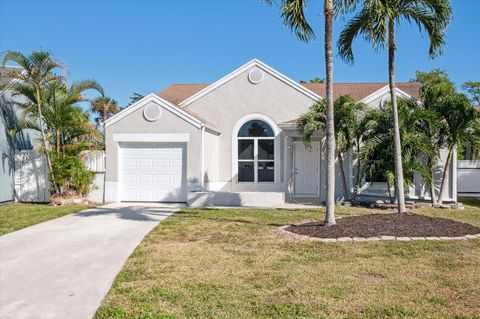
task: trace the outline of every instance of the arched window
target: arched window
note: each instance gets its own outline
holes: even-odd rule
[[[274,141],[275,136],[272,127],[264,121],[255,119],[256,120],[250,120],[243,124],[239,130],[237,135],[238,143],[238,182],[274,182],[275,171],[274,152],[275,148]]]

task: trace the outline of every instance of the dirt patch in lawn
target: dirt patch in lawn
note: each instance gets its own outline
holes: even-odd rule
[[[297,234],[320,238],[363,237],[396,236],[397,237],[453,237],[478,234],[480,233],[480,228],[469,224],[456,221],[449,219],[434,217],[410,213],[376,214],[357,216],[344,217],[337,220],[337,224],[332,226],[324,226],[323,222],[311,222],[288,227],[287,230]]]

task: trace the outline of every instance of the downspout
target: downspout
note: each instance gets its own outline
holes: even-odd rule
[[[203,191],[205,191],[205,182],[204,178],[205,174],[205,157],[204,159],[205,153],[205,126],[206,125],[202,124],[201,129],[201,169],[200,182],[202,190]]]

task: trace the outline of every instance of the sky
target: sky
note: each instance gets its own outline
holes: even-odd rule
[[[301,42],[284,27],[277,7],[267,5],[260,0],[31,0],[0,0],[0,52],[15,50],[27,54],[35,50],[47,50],[68,66],[70,81],[94,79],[102,85],[107,95],[117,100],[120,105],[127,105],[133,92],[147,94],[160,91],[173,83],[212,83],[252,59],[257,58],[296,81],[319,77],[324,78],[325,70],[323,52],[323,0],[309,0],[307,15],[318,39],[309,43]],[[428,58],[428,36],[406,22],[397,27],[396,81],[408,81],[414,78],[416,70],[427,71],[437,68],[444,69],[458,86],[469,80],[480,81],[480,0],[450,0],[453,7],[453,19],[446,33],[446,45],[443,55],[434,59]],[[387,51],[375,52],[367,42],[359,38],[354,45],[355,65],[346,64],[336,55],[334,62],[334,82],[384,82],[388,81]],[[346,21],[338,20],[334,24],[334,43]]]

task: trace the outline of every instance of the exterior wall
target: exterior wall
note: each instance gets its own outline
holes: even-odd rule
[[[271,75],[265,72],[263,81],[258,84],[252,84],[248,78],[248,72],[252,69],[248,69],[223,85],[187,106],[187,109],[206,119],[217,127],[221,133],[218,142],[218,151],[221,156],[218,160],[218,180],[209,179],[218,186],[216,190],[227,191],[283,191],[285,178],[284,171],[281,166],[283,162],[281,158],[276,158],[278,177],[275,183],[236,183],[236,176],[232,176],[232,130],[241,118],[250,114],[258,114],[265,115],[277,124],[295,119],[305,112],[313,104],[314,100]],[[284,145],[281,135],[276,138],[275,144],[280,148],[278,154],[284,154]]]
[[[14,199],[14,183],[13,179],[14,171],[14,166],[12,161],[13,155],[13,151],[7,139],[7,130],[5,126],[5,120],[3,116],[0,119],[0,158],[1,162],[0,167],[0,202],[11,201]],[[4,107],[0,104],[0,108]]]
[[[106,152],[106,175],[105,179],[106,197],[107,202],[114,201],[118,201],[118,157],[119,143],[113,140],[114,134],[119,133],[185,133],[189,134],[189,140],[187,143],[187,179],[189,190],[199,190],[202,173],[201,168],[201,130],[188,123],[166,109],[162,108],[162,114],[160,118],[154,122],[150,122],[145,119],[143,115],[143,109],[154,101],[149,103],[111,125],[106,128],[105,140]]]
[[[203,179],[205,186],[205,190],[214,190],[222,186],[215,182],[219,181],[218,172],[218,163],[220,159],[219,154],[219,135],[212,133],[208,131],[205,131],[204,136],[204,168]]]

